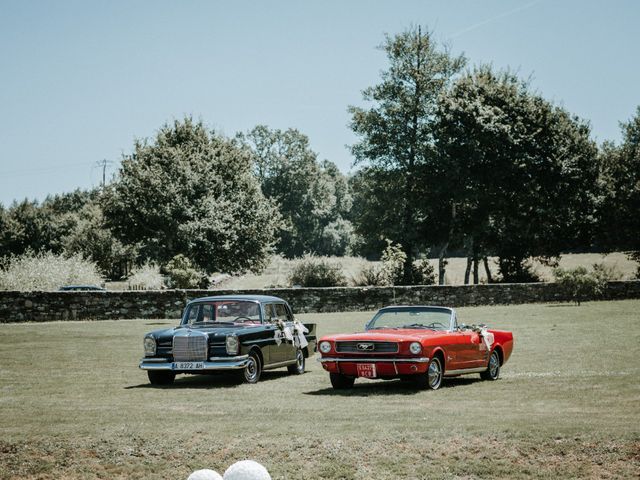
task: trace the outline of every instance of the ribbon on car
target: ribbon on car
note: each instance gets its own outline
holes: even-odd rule
[[[480,346],[484,346],[487,351],[489,351],[494,342],[494,334],[488,331],[487,325],[483,324],[473,325],[467,327],[474,331],[478,333],[482,342]]]
[[[494,342],[494,337],[493,333],[489,332],[485,326],[480,329],[479,334],[482,340],[482,341],[486,348],[486,350],[490,350],[492,345]]]
[[[293,327],[287,325],[280,321],[277,322],[277,327],[274,333],[274,340],[278,346],[284,341],[289,341],[299,348],[303,348],[307,346],[308,342],[304,334],[310,332],[303,324],[296,320],[293,324]]]
[[[309,344],[304,334],[310,331],[302,323],[296,320],[294,323],[294,330],[296,334],[296,346],[300,348],[304,348]]]

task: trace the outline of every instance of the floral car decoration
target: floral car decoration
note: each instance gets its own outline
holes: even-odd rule
[[[248,383],[257,383],[263,370],[285,367],[293,374],[303,374],[305,369],[305,359],[315,352],[316,344],[315,324],[303,324],[295,320],[290,306],[283,300],[277,297],[257,295],[208,296],[187,303],[180,325],[172,328],[147,333],[143,338],[144,357],[139,364],[140,368],[147,371],[150,383],[156,385],[172,384],[177,374],[204,374],[225,371],[236,371]]]
[[[318,342],[322,366],[329,373],[332,386],[336,389],[346,389],[352,387],[356,378],[400,379],[414,382],[420,388],[438,389],[441,385],[443,377],[452,377],[466,374],[479,373],[482,379],[498,380],[501,366],[510,358],[514,342],[512,332],[490,329],[483,325],[470,325],[458,324],[455,309],[431,306],[393,306],[380,309],[367,324],[363,333],[343,334],[322,337]]]

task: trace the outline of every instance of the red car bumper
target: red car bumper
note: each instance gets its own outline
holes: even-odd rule
[[[425,357],[405,358],[357,358],[335,357],[322,357],[319,360],[325,370],[331,373],[338,373],[349,376],[374,378],[381,377],[392,377],[425,373],[428,367],[429,359]]]

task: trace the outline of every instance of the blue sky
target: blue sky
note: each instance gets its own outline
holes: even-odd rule
[[[498,68],[510,68],[529,78],[537,92],[591,122],[594,139],[620,141],[619,122],[628,120],[640,103],[640,64],[637,50],[640,43],[640,1],[542,1],[459,1],[182,1],[58,1],[0,0],[0,203],[7,206],[15,199],[43,199],[46,195],[99,185],[102,173],[95,163],[103,159],[111,161],[106,175],[112,175],[122,154],[130,152],[135,138],[151,137],[163,123],[189,114],[229,136],[261,123],[276,128],[296,127],[308,136],[319,157],[335,161],[344,172],[350,171],[352,158],[345,146],[354,142],[346,109],[349,104],[361,104],[361,90],[378,82],[386,56],[376,48],[385,36],[418,24],[428,27],[456,53],[464,52],[472,64],[491,63]]]

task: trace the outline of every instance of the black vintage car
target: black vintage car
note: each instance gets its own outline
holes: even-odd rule
[[[304,373],[306,359],[316,351],[316,337],[315,324],[302,324],[295,320],[290,306],[283,300],[274,296],[251,295],[230,296],[215,296],[196,299],[187,304],[180,325],[173,328],[153,331],[145,335],[143,343],[145,356],[138,367],[147,371],[150,383],[156,385],[165,385],[173,383],[176,374],[203,374],[224,371],[237,371],[247,383],[257,383],[263,370],[285,367],[293,374]]]

